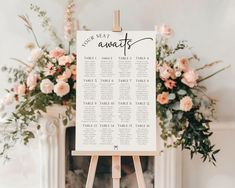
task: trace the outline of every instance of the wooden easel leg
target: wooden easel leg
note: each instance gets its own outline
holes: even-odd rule
[[[95,176],[97,165],[98,160],[98,156],[92,156],[91,159],[89,168],[87,180],[86,184],[86,188],[92,188],[94,183]]]
[[[141,188],[146,188],[146,187],[145,183],[142,169],[141,165],[140,158],[139,156],[133,156],[134,165],[137,179],[138,187]]]
[[[120,184],[121,172],[121,157],[119,156],[112,156],[112,172],[113,184],[113,188],[120,188]]]

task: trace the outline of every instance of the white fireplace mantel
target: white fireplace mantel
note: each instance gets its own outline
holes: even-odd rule
[[[64,188],[65,186],[65,138],[66,128],[76,125],[72,121],[69,126],[64,126],[61,121],[58,120],[58,114],[62,111],[61,107],[56,107],[49,110],[47,114],[44,114],[43,118],[40,120],[40,124],[43,128],[39,131],[41,160],[41,188]],[[155,158],[155,188],[181,188],[181,151],[174,149],[164,149],[163,144],[159,136],[158,144],[159,150],[163,150],[160,156]]]
[[[43,113],[41,118],[39,119],[39,123],[41,127],[37,133],[38,135],[40,155],[39,157],[40,169],[40,188],[65,188],[66,167],[65,148],[66,130],[67,128],[75,126],[75,121],[71,122],[66,126],[63,125],[62,121],[59,120],[58,115],[64,113],[65,109],[58,106],[53,106],[48,109],[48,113]],[[181,151],[173,149],[164,149],[163,144],[159,136],[158,144],[159,150],[163,150],[160,156],[155,157],[155,188],[181,188]]]

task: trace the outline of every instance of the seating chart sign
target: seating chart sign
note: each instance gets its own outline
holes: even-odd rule
[[[76,131],[76,151],[83,151],[118,151],[156,151],[156,77],[155,66],[156,56],[155,47],[156,43],[155,38],[156,33],[153,31],[124,31],[120,32],[98,31],[77,31],[77,84]]]

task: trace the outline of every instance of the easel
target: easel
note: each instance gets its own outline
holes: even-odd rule
[[[113,188],[120,188],[121,170],[121,156],[132,156],[135,170],[137,179],[138,187],[141,188],[146,188],[146,187],[144,179],[143,172],[139,156],[156,156],[157,152],[153,151],[147,152],[133,152],[121,151],[109,152],[83,151],[72,151],[72,156],[91,156],[91,159],[88,174],[86,185],[86,188],[92,188],[94,183],[95,175],[96,170],[99,156],[112,156],[112,170]],[[123,30],[122,29],[120,25],[120,10],[114,11],[113,27],[112,31],[115,32],[120,32]]]
[[[88,174],[86,185],[86,188],[92,188],[94,183],[95,175],[96,170],[99,156],[112,156],[112,170],[113,188],[120,188],[121,170],[121,156],[132,156],[137,179],[138,187],[141,188],[146,188],[141,164],[139,155],[140,156],[156,156],[157,154],[156,153],[158,152],[126,152],[128,151],[104,152],[84,151],[72,151],[72,155],[75,156],[91,156],[91,159]]]

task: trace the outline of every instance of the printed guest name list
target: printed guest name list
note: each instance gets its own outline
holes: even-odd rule
[[[103,31],[79,31],[77,34],[77,52],[78,56],[77,69],[77,104],[76,127],[76,150],[81,151],[156,151],[156,101],[155,56],[155,32],[145,31],[124,31],[119,33]]]

